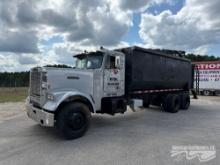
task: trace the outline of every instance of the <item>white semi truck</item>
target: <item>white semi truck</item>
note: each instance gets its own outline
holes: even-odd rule
[[[33,119],[42,126],[55,127],[67,139],[72,139],[80,137],[86,132],[89,126],[92,113],[108,114],[113,115],[117,113],[123,113],[127,110],[127,106],[133,107],[141,102],[144,107],[148,107],[150,104],[160,106],[167,112],[176,113],[180,109],[188,109],[190,105],[189,91],[193,86],[193,69],[190,61],[182,57],[174,56],[160,52],[134,46],[116,50],[101,49],[94,52],[87,52],[80,54],[74,56],[76,63],[75,68],[62,68],[36,67],[30,70],[30,84],[29,95],[26,104],[28,116]]]
[[[199,72],[199,93],[202,95],[210,96],[211,95],[219,95],[220,93],[220,61],[207,61],[205,62],[194,62],[195,65]],[[195,82],[194,84],[196,84]]]

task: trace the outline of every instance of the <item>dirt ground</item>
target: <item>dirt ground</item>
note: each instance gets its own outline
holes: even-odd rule
[[[220,102],[220,96],[199,96],[198,95],[199,99],[204,100],[208,100],[213,101]]]
[[[0,122],[11,119],[20,115],[23,115],[25,111],[25,107],[24,102],[8,102],[6,103],[0,103]]]

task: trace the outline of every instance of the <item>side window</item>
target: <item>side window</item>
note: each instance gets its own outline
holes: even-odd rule
[[[107,59],[105,68],[108,69],[115,69],[116,67],[115,68],[115,63],[116,57],[114,56],[107,56]]]

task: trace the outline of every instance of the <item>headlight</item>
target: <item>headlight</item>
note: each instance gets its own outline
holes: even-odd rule
[[[42,87],[43,89],[47,89],[48,87],[47,83],[42,83]]]
[[[47,99],[52,101],[56,99],[55,98],[54,95],[50,94],[48,94],[47,97]]]

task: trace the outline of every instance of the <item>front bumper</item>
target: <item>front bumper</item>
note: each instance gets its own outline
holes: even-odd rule
[[[38,123],[43,126],[52,127],[54,126],[54,114],[52,113],[47,112],[42,109],[37,108],[32,106],[31,104],[26,104],[27,113],[28,117],[34,120]]]

